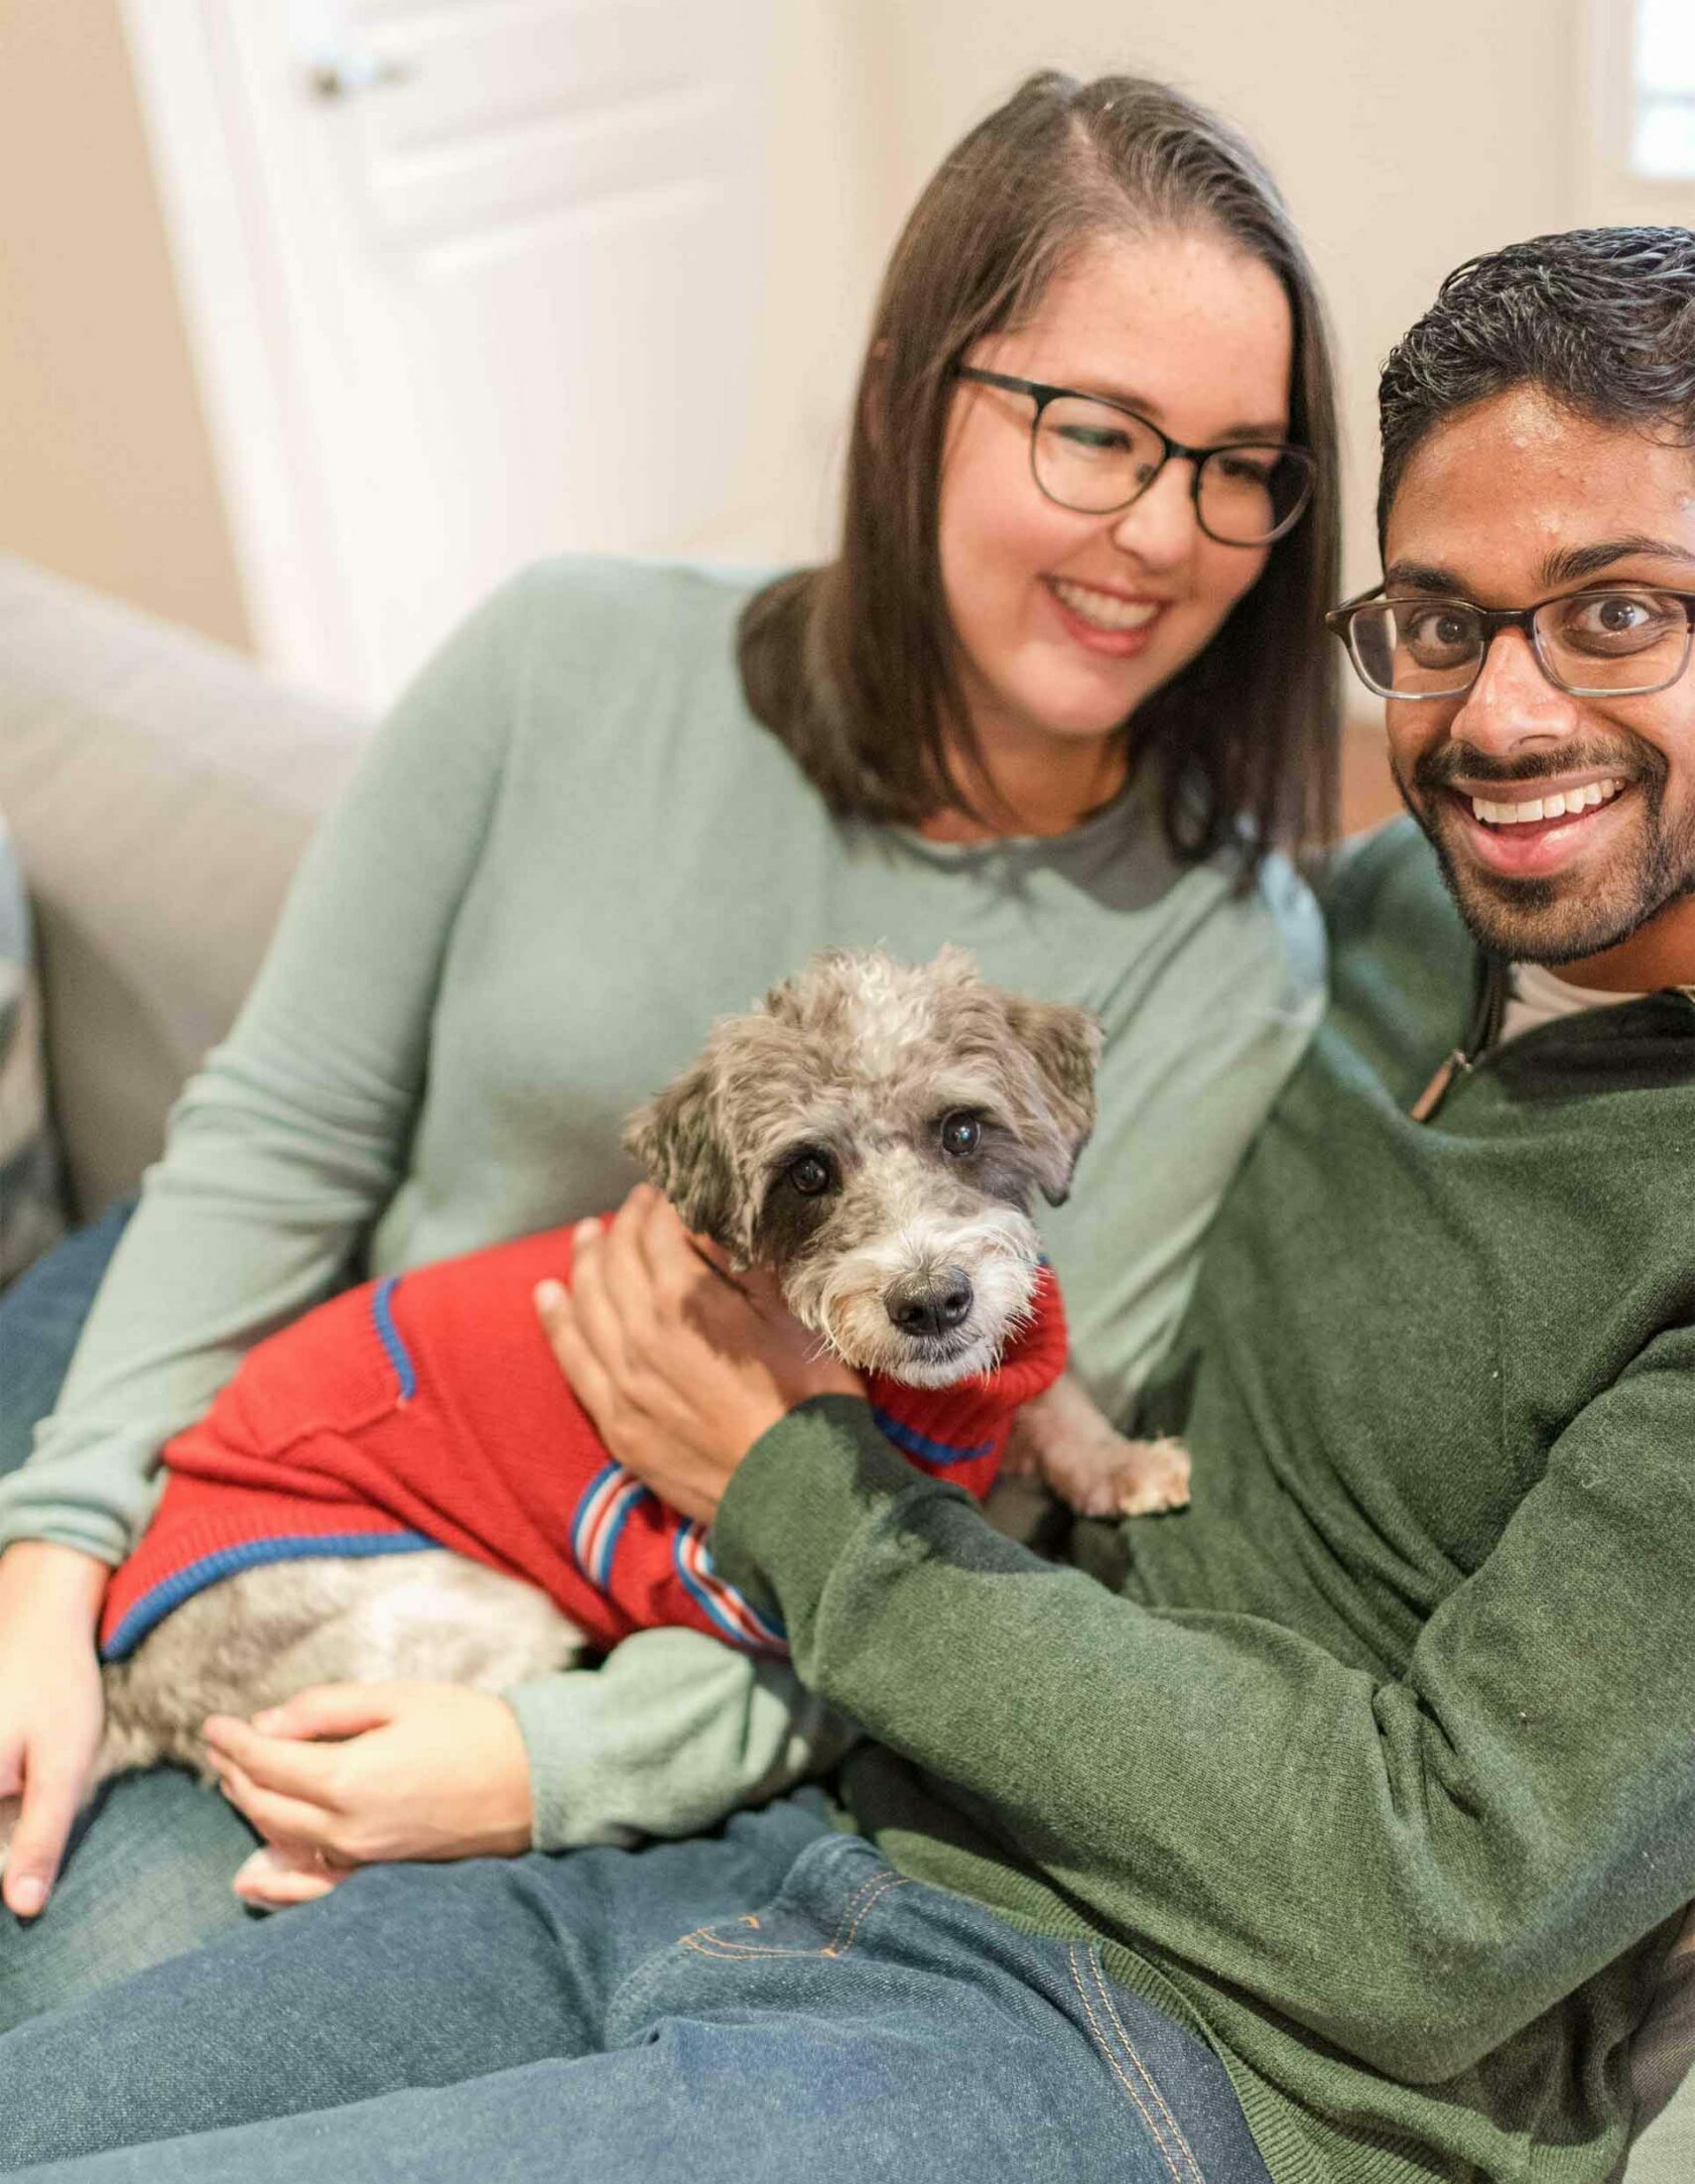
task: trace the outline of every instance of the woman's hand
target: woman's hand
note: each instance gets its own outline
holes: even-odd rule
[[[236,1876],[236,1892],[248,1900],[280,1906],[324,1893],[359,1863],[518,1855],[529,1850],[533,1820],[527,1755],[515,1716],[500,1698],[451,1683],[398,1682],[318,1686],[247,1722],[217,1715],[208,1719],[202,1732],[223,1793],[265,1838],[274,1855],[256,1854]]]
[[[751,1445],[792,1408],[817,1393],[860,1393],[859,1380],[788,1313],[770,1276],[758,1272],[730,1277],[716,1246],[691,1236],[663,1195],[639,1185],[610,1222],[585,1221],[575,1229],[572,1289],[550,1282],[539,1286],[536,1303],[558,1360],[612,1456],[685,1516],[711,1522],[724,1488]]]
[[[62,1545],[18,1541],[0,1557],[0,1798],[22,1798],[7,1854],[0,1898],[17,1916],[30,1919],[42,1911],[57,1875],[70,1828],[83,1799],[103,1729],[104,1707],[94,1632],[109,1570],[98,1559]]]

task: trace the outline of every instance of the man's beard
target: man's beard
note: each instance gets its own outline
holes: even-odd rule
[[[1555,965],[1587,959],[1625,941],[1670,902],[1695,891],[1695,810],[1668,826],[1663,812],[1669,767],[1662,753],[1644,741],[1624,754],[1614,750],[1561,750],[1557,760],[1506,764],[1460,744],[1445,743],[1416,760],[1410,791],[1397,766],[1392,769],[1401,800],[1432,842],[1447,887],[1472,935],[1484,949],[1503,959]],[[1593,875],[1577,869],[1540,878],[1501,874],[1455,856],[1450,846],[1449,794],[1456,779],[1513,785],[1593,770],[1623,779],[1641,807],[1629,835],[1615,843]]]

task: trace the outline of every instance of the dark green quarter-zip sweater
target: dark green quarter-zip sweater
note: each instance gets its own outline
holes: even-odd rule
[[[1206,2033],[1227,2061],[1276,2184],[1428,2184],[1431,2178],[1602,2184],[1623,2151],[1630,2108],[1626,2049],[1695,1877],[1695,1008],[1680,992],[1576,1015],[1489,1051],[1422,1124],[1406,1113],[1471,1017],[1476,959],[1416,832],[1398,825],[1354,855],[1332,892],[1333,1007],[1215,1220],[1195,1300],[1141,1423],[1183,1433],[1194,1456],[1194,1506],[1182,1515],[1079,1527],[1069,1567],[1000,1540],[957,1490],[915,1477],[850,1398],[810,1403],[763,1437],[729,1487],[713,1537],[719,1570],[779,1607],[802,1675],[877,1738],[848,1764],[845,1813],[902,1871],[980,1899],[1025,1927],[1095,1938],[1111,1973]]]

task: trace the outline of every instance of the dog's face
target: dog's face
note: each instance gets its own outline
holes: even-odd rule
[[[919,1386],[940,1386],[991,1368],[1031,1304],[1040,1249],[1028,1210],[1035,1191],[1060,1204],[1094,1120],[1099,1028],[1078,1008],[1014,998],[982,982],[964,953],[948,948],[931,964],[908,968],[875,952],[829,952],[769,994],[762,1010],[717,1024],[700,1061],[631,1119],[625,1142],[692,1228],[712,1236],[738,1262],[772,1268],[791,1310],[850,1365]]]

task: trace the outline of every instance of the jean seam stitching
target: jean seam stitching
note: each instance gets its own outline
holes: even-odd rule
[[[680,1938],[679,1945],[706,1956],[717,1956],[724,1959],[811,1958],[840,1958],[850,1951],[863,1920],[881,1897],[893,1888],[910,1884],[909,1878],[886,1868],[864,1883],[847,1905],[831,1939],[819,1949],[792,1949],[736,1941],[724,1938],[712,1927],[702,1927]]]
[[[1090,1953],[1091,1967],[1100,1998],[1117,2034],[1126,2058],[1141,2080],[1151,2100],[1156,2103],[1168,2125],[1184,2163],[1192,2174],[1193,2184],[1205,2184],[1204,2175],[1183,2130],[1152,2074],[1142,2060],[1112,2001],[1098,1952],[1092,1949]]]
[[[1078,1967],[1079,1949],[1074,1945],[1068,1953],[1073,1982],[1087,2018],[1090,2034],[1111,2073],[1138,2111],[1154,2146],[1175,2184],[1185,2184],[1182,2174],[1165,2140],[1159,2124],[1132,2079],[1126,2074],[1102,2027],[1084,1986]]]

